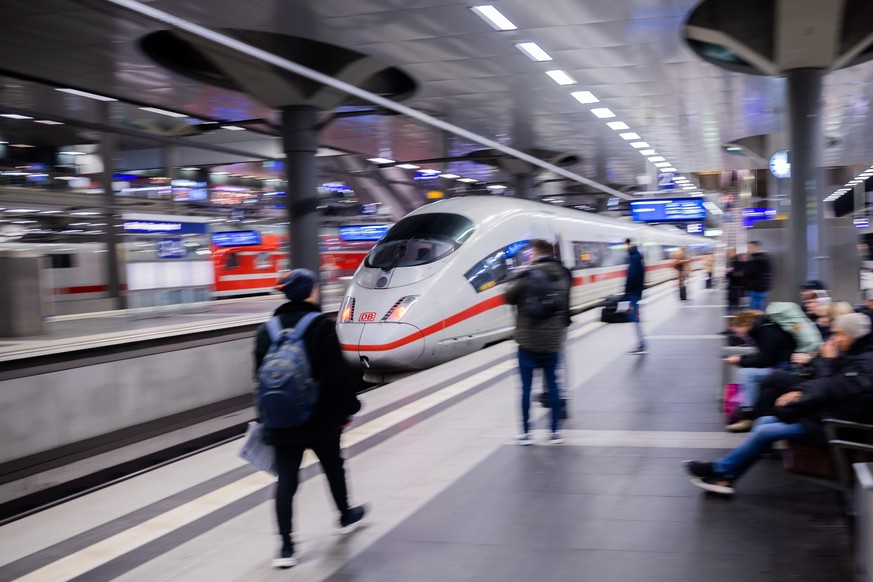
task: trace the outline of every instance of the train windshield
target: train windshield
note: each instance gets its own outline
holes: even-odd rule
[[[474,224],[468,219],[459,215],[443,213],[432,213],[406,217],[394,225],[376,245],[366,259],[366,266],[372,268],[392,269],[396,267],[406,267],[423,265],[443,258],[455,251],[471,236],[475,229]]]

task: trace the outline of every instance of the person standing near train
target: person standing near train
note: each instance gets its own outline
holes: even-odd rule
[[[647,353],[646,345],[641,325],[640,310],[639,303],[641,299],[645,284],[645,268],[643,258],[637,247],[629,237],[625,242],[628,250],[628,266],[624,292],[624,300],[629,302],[629,316],[634,323],[638,341],[637,348],[629,353],[635,355],[643,355]]]
[[[536,239],[529,242],[527,246],[531,253],[530,264],[509,286],[505,294],[507,303],[518,307],[515,337],[518,347],[519,371],[522,383],[521,405],[522,421],[522,431],[517,437],[518,444],[524,446],[532,444],[530,420],[530,410],[533,373],[536,368],[542,369],[548,391],[551,419],[549,444],[561,444],[563,439],[559,429],[562,412],[562,403],[557,378],[557,369],[567,336],[567,329],[571,323],[569,310],[572,275],[554,255],[553,245],[545,240]]]

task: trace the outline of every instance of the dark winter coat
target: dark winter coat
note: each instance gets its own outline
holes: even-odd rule
[[[816,368],[815,378],[798,385],[795,389],[803,392],[803,396],[798,400],[786,406],[776,407],[776,416],[784,422],[800,422],[812,435],[820,435],[820,421],[828,417],[851,421],[868,423],[873,422],[873,335],[867,335],[855,341],[849,351],[835,358],[816,358],[813,362]]]
[[[563,347],[566,339],[567,329],[571,322],[569,308],[562,313],[556,313],[547,319],[543,320],[534,320],[527,317],[522,313],[518,312],[515,333],[515,339],[519,346],[528,351],[538,353],[559,353]],[[540,269],[545,271],[553,281],[559,281],[565,293],[565,305],[570,306],[570,291],[572,283],[572,276],[569,270],[554,257],[541,257],[531,265],[530,269]],[[518,305],[521,301],[526,280],[524,270],[508,287],[505,294],[506,302],[511,305]]]
[[[628,257],[627,278],[625,284],[625,295],[632,295],[641,296],[643,292],[645,283],[645,270],[643,258],[637,247],[632,247],[628,252]]]
[[[307,329],[303,337],[310,363],[312,376],[319,384],[319,397],[312,415],[308,421],[299,427],[284,429],[264,429],[264,442],[273,445],[285,445],[296,444],[303,440],[330,435],[359,411],[361,406],[354,389],[356,385],[352,369],[344,362],[335,328],[335,322],[325,315],[314,320]],[[307,313],[320,310],[319,306],[305,302],[288,302],[277,308],[274,314],[280,316],[284,328],[291,328]],[[254,357],[256,371],[259,367],[271,344],[266,325],[262,325],[257,332]]]
[[[744,276],[745,262],[740,260],[738,257],[734,257],[728,266],[730,271],[726,275],[729,287],[732,288],[739,289],[744,287]]]
[[[757,349],[755,353],[742,356],[738,365],[742,367],[753,368],[770,368],[789,362],[792,354],[796,348],[796,343],[792,335],[784,330],[777,324],[769,320],[768,316],[760,316],[755,321],[748,335],[754,342]]]
[[[768,254],[763,252],[758,252],[750,255],[744,266],[744,286],[747,291],[762,292],[769,291],[772,281],[772,267],[771,260]]]

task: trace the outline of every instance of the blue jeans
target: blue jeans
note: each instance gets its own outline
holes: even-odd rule
[[[523,432],[528,433],[530,429],[530,409],[533,372],[535,368],[542,368],[548,393],[551,410],[551,431],[557,433],[561,414],[561,401],[556,376],[556,370],[559,359],[559,353],[538,353],[529,351],[519,347],[518,352],[519,371],[521,376],[522,385],[521,406],[523,425]]]
[[[772,374],[772,368],[739,368],[737,372],[737,376],[740,387],[740,407],[753,407],[757,402],[760,391],[760,383]]]
[[[762,311],[766,308],[768,292],[764,291],[747,291],[748,295],[750,299],[749,309]]]
[[[630,316],[635,325],[635,328],[638,340],[638,349],[643,350],[645,349],[645,342],[642,330],[640,312],[639,302],[641,299],[641,294],[626,294],[625,299],[630,302]]]
[[[767,451],[772,443],[784,439],[801,441],[812,439],[801,423],[784,423],[774,416],[765,416],[757,419],[747,440],[741,445],[722,457],[713,462],[714,470],[731,480],[737,479],[755,463],[763,453]]]

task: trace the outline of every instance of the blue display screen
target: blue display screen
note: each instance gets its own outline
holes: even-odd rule
[[[138,233],[161,234],[167,233],[178,234],[206,234],[207,227],[207,223],[193,223],[129,219],[124,221],[123,226],[124,233]]]
[[[772,220],[776,218],[776,210],[772,208],[745,208],[742,210],[743,226],[747,228],[751,227],[753,223],[762,220]]]
[[[379,241],[389,229],[391,225],[346,225],[339,227],[339,231],[340,239],[344,241]]]
[[[706,211],[703,198],[679,198],[677,199],[648,200],[632,201],[631,206],[632,217],[634,221],[641,222],[692,222],[706,220]]]
[[[214,246],[222,247],[243,246],[257,245],[261,244],[261,237],[259,231],[227,231],[213,233],[212,240]]]

